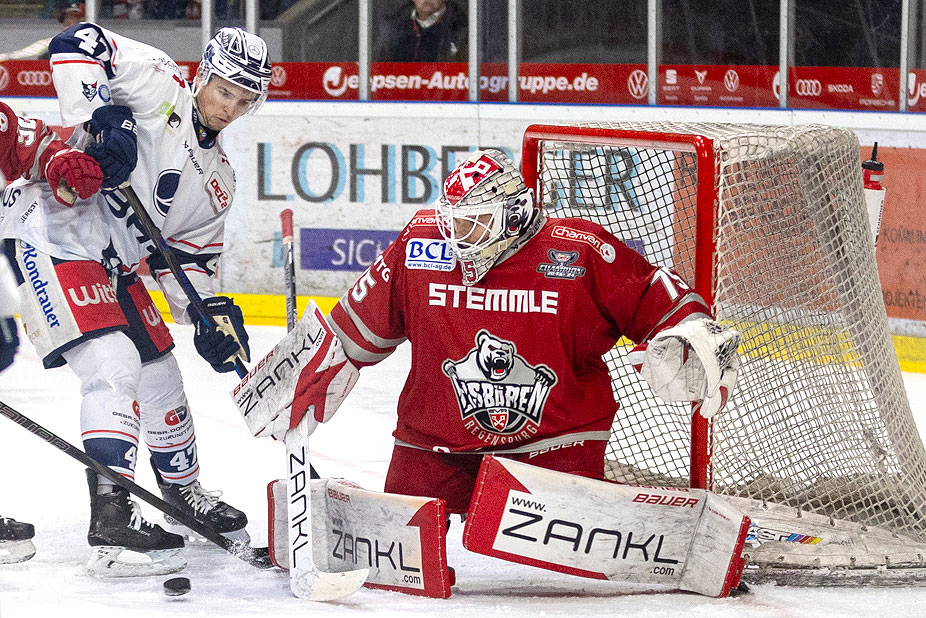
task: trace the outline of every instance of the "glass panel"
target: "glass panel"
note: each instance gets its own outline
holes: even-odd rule
[[[767,0],[663,0],[661,64],[659,70],[659,103],[664,104],[777,107],[775,83],[779,52],[779,2]]]
[[[582,0],[522,0],[522,47],[519,90],[521,102],[599,103],[638,103],[646,100],[647,0],[628,0],[624,2],[589,2]]]
[[[371,77],[370,98],[376,100],[421,100],[464,101],[468,99],[468,0],[383,0],[374,3]]]
[[[792,65],[789,71],[789,102],[792,107],[880,110],[898,110],[901,7],[901,0],[845,0],[839,3],[820,0],[794,0],[794,15],[791,57]]]

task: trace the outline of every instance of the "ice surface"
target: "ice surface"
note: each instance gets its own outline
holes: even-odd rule
[[[161,590],[167,576],[116,580],[94,579],[82,571],[88,552],[85,537],[90,513],[83,467],[10,421],[0,417],[0,514],[35,524],[37,555],[25,564],[0,566],[0,618],[45,616],[138,618],[184,614],[189,617],[270,616],[328,617],[357,615],[481,618],[496,616],[575,618],[579,616],[668,618],[787,617],[910,616],[926,616],[926,588],[833,589],[757,586],[749,596],[719,600],[560,575],[465,552],[460,545],[462,526],[455,520],[448,542],[449,563],[456,568],[457,584],[450,599],[434,600],[364,589],[342,602],[325,604],[302,601],[290,595],[287,575],[280,571],[258,571],[215,547],[199,546],[187,549],[189,566],[181,573],[193,582],[190,594],[169,598]],[[190,328],[171,325],[196,427],[203,486],[224,491],[223,499],[247,512],[254,544],[266,544],[266,482],[284,475],[283,446],[277,442],[252,439],[226,394],[237,383],[234,374],[216,374],[193,351]],[[369,489],[381,490],[391,450],[395,403],[410,359],[404,345],[389,360],[362,371],[360,382],[336,417],[313,435],[313,463],[323,475],[347,478]],[[67,368],[44,371],[30,344],[23,344],[15,365],[0,375],[0,399],[77,446],[80,442],[78,382]],[[926,429],[926,375],[906,374],[904,378],[920,431]],[[283,336],[282,327],[249,327],[253,356],[259,358]],[[149,489],[155,488],[149,465],[139,462],[137,480]],[[145,515],[159,522],[160,514],[144,504]]]

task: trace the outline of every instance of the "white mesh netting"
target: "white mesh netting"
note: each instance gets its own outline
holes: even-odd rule
[[[575,126],[577,136],[593,127],[615,129],[595,145],[567,137],[540,141],[538,161],[524,160],[525,172],[535,164],[542,201],[550,216],[579,216],[595,220],[654,263],[672,267],[690,282],[694,282],[696,251],[713,251],[711,239],[695,234],[698,160],[689,145],[674,146],[663,136],[647,136],[639,132],[703,135],[713,145],[716,191],[712,291],[717,318],[743,332],[742,365],[735,394],[713,425],[712,480],[717,493],[772,502],[894,531],[926,542],[926,453],[912,419],[887,324],[864,201],[858,141],[850,131],[820,126],[769,127],[748,125],[641,123]],[[691,407],[659,402],[624,360],[627,348],[619,345],[607,358],[619,410],[609,446],[610,473],[614,479],[635,484],[688,486]]]

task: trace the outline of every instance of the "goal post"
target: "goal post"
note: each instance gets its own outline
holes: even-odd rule
[[[550,217],[577,216],[595,220],[654,264],[672,267],[706,300],[720,320],[743,333],[738,386],[724,409],[710,422],[692,413],[689,405],[659,401],[626,361],[627,346],[619,344],[606,356],[618,409],[607,453],[607,476],[629,484],[704,487],[740,502],[769,542],[773,535],[761,527],[766,520],[770,529],[817,541],[776,539],[750,551],[756,564],[781,567],[924,566],[926,535],[926,454],[910,410],[887,324],[864,197],[859,144],[852,131],[819,125],[773,126],[662,122],[565,126],[531,125],[524,134],[521,162],[525,178]]]

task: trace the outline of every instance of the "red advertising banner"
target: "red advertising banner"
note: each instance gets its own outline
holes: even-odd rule
[[[660,65],[659,72],[658,103],[662,105],[720,106],[737,107],[778,107],[778,84],[776,80],[778,66],[717,65]]]
[[[0,96],[49,97],[56,97],[56,92],[53,85],[49,61],[31,60],[25,61],[0,61]]]
[[[899,69],[891,68],[846,67],[790,67],[789,72],[789,107],[809,109],[833,109],[879,111],[897,111],[899,107],[898,99],[899,87]]]
[[[926,111],[926,69],[912,69],[908,72],[907,89],[907,101],[908,111],[917,112],[921,112]]]

